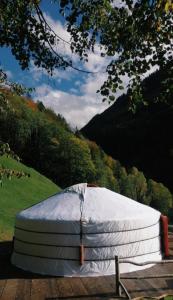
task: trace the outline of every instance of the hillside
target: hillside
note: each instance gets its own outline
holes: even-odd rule
[[[4,157],[0,157],[0,165],[10,169],[21,170],[25,172],[30,174],[30,177],[25,178],[25,177],[18,179],[13,177],[11,180],[5,179],[3,180],[3,184],[0,188],[0,240],[11,239],[13,234],[13,230],[15,215],[19,211],[36,203],[61,190],[60,188],[51,181],[37,172],[33,169],[28,167],[21,163],[17,162],[11,158],[3,156]]]
[[[144,88],[144,98],[151,103],[150,105],[141,107],[135,114],[129,111],[128,106],[129,100],[128,95],[121,96],[114,104],[101,114],[94,117],[81,131],[86,137],[94,141],[103,148],[106,153],[119,160],[128,168],[134,166],[140,169],[148,177],[152,178],[157,181],[163,182],[172,192],[173,190],[173,178],[172,174],[173,166],[173,141],[172,137],[173,119],[173,106],[165,103],[157,103],[156,100],[159,96],[161,91],[161,82],[165,76],[165,72],[160,72],[160,71],[153,74],[143,82]]]
[[[8,102],[5,108],[0,105],[0,140],[9,144],[11,149],[18,155],[26,165],[33,168],[50,179],[56,184],[62,188],[81,182],[85,182],[94,183],[100,186],[103,186],[142,203],[152,206],[168,215],[172,204],[172,196],[169,190],[162,184],[145,177],[136,167],[128,168],[124,168],[120,161],[114,159],[103,151],[96,143],[84,138],[80,132],[73,132],[61,115],[57,115],[49,109],[44,107],[42,102],[36,103],[25,97],[21,97],[11,94],[10,91],[4,90],[3,92]]]
[[[4,111],[0,111],[0,140],[9,144],[11,149],[21,157],[23,162],[37,170],[63,188],[79,182],[95,182],[102,186],[106,186],[114,190],[116,189],[117,181],[111,168],[106,162],[107,157],[105,153],[96,145],[83,138],[79,133],[74,133],[61,115],[57,115],[49,109],[44,107],[43,102],[36,103],[29,99],[13,95],[9,91],[5,90],[3,91],[8,101],[8,106]]]

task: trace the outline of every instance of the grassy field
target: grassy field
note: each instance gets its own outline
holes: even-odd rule
[[[30,174],[30,178],[24,177],[19,179],[13,178],[10,180],[4,178],[2,188],[0,185],[0,241],[4,240],[11,239],[13,235],[13,231],[15,216],[17,212],[38,202],[59,191],[61,189],[51,181],[33,169],[26,166],[10,158],[4,156],[0,158],[0,165],[10,169],[21,170]]]

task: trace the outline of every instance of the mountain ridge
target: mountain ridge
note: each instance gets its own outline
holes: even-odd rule
[[[26,165],[30,166],[44,175],[63,188],[81,182],[95,183],[100,186],[103,186],[142,203],[150,205],[168,215],[172,202],[172,196],[169,190],[162,184],[145,177],[143,173],[133,166],[127,169],[121,165],[120,161],[114,159],[95,143],[85,138],[79,131],[73,132],[68,125],[63,117],[44,107],[43,103],[40,101],[36,103],[29,99],[13,95],[8,91],[7,95],[9,106],[6,110],[0,110],[0,140],[9,144],[11,149],[19,156]],[[120,103],[122,107],[122,112],[124,106]],[[121,120],[121,113],[119,117]]]
[[[81,129],[81,133],[86,137],[94,141],[101,146],[106,153],[114,158],[119,160],[128,168],[134,165],[142,171],[143,171],[146,176],[162,182],[173,192],[172,167],[173,169],[173,144],[171,134],[171,129],[173,126],[173,106],[169,104],[156,102],[157,98],[161,91],[161,83],[166,73],[158,71],[147,78],[144,82],[145,87],[144,94],[144,98],[151,97],[151,103],[147,106],[143,106],[134,114],[128,110],[128,94],[122,96],[110,107],[98,116],[96,116],[85,126]]]

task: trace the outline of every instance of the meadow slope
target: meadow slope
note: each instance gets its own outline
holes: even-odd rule
[[[13,230],[15,217],[16,213],[23,209],[32,205],[44,199],[53,194],[54,194],[61,190],[58,186],[44,176],[37,172],[33,169],[28,167],[23,164],[16,161],[11,158],[3,156],[4,157],[0,157],[0,165],[10,169],[21,170],[25,172],[30,174],[30,177],[23,177],[19,179],[14,177],[10,180],[5,178],[1,187],[0,185],[0,240],[12,239],[13,234]]]

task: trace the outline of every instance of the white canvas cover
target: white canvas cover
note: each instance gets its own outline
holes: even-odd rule
[[[117,254],[119,258],[128,259],[138,262],[141,262],[162,259],[160,242],[160,212],[147,206],[104,188],[98,187],[88,187],[86,183],[73,186],[19,213],[16,218],[14,248],[12,259],[13,264],[23,269],[38,273],[59,276],[91,276],[110,275],[115,273],[115,265],[114,258]],[[129,264],[120,264],[120,273],[129,272],[142,268]],[[80,246],[81,242],[84,246],[84,263],[80,266]]]

